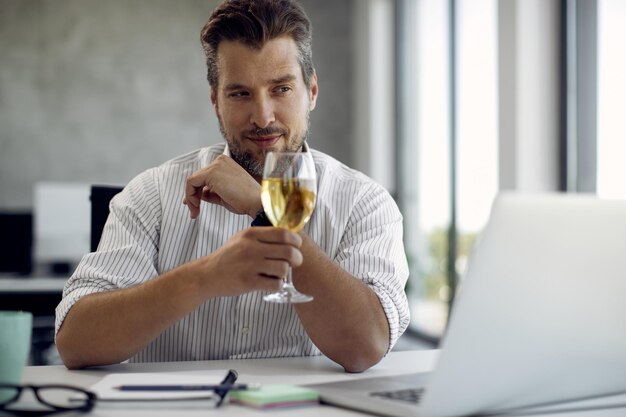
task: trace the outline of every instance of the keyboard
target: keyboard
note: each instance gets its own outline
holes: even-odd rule
[[[418,404],[424,392],[424,388],[412,388],[408,389],[389,391],[374,392],[370,393],[370,396],[403,401],[414,403]]]

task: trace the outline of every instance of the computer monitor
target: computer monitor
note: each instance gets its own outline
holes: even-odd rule
[[[40,182],[34,186],[34,221],[35,225],[34,256],[36,264],[43,267],[52,267],[53,271],[66,272],[77,264],[84,254],[88,253],[90,249],[90,184],[84,183],[58,182]]]

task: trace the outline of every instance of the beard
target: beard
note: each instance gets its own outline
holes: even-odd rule
[[[297,152],[302,146],[307,139],[309,134],[309,112],[307,112],[306,121],[306,126],[304,131],[288,137],[288,130],[276,127],[270,127],[262,129],[256,129],[244,132],[239,138],[227,134],[221,117],[218,117],[220,131],[228,145],[232,158],[236,162],[252,176],[256,178],[262,178],[264,169],[266,153],[271,152]],[[265,136],[274,135],[279,134],[286,138],[286,142],[282,149],[260,149],[255,152],[250,151],[243,146],[246,137]]]

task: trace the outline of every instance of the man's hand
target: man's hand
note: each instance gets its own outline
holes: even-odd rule
[[[121,362],[136,354],[170,326],[190,313],[209,298],[242,294],[258,290],[277,291],[281,278],[287,274],[288,264],[295,266],[303,264],[301,249],[302,239],[298,234],[282,229],[270,227],[255,227],[237,233],[220,249],[197,260],[184,264],[142,284],[128,288],[89,295],[79,300],[69,312],[57,336],[57,346],[66,366],[71,369]]]
[[[222,205],[230,211],[236,214],[247,214],[253,218],[261,207],[260,194],[260,185],[253,177],[231,158],[221,154],[208,166],[196,172],[187,178],[183,203],[187,206],[193,219],[197,218],[199,214],[201,201]]]
[[[228,296],[237,295],[253,291],[274,291],[278,290],[281,278],[287,275],[289,265],[296,267],[302,264],[303,258],[300,249],[302,238],[297,234],[284,229],[271,227],[257,227],[247,229],[236,234],[222,247],[210,255],[194,261],[192,267],[199,271],[198,277],[202,279],[204,275],[210,282],[204,286],[210,294],[203,294],[202,297],[217,296]]]

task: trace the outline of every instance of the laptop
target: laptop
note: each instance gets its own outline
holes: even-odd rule
[[[323,402],[386,416],[419,416],[442,417],[519,411],[538,406],[553,407],[559,403],[626,392],[626,201],[612,201],[579,194],[546,194],[532,195],[502,193],[495,199],[488,223],[476,244],[454,305],[434,372],[390,377],[382,377],[312,385],[319,391]]]

